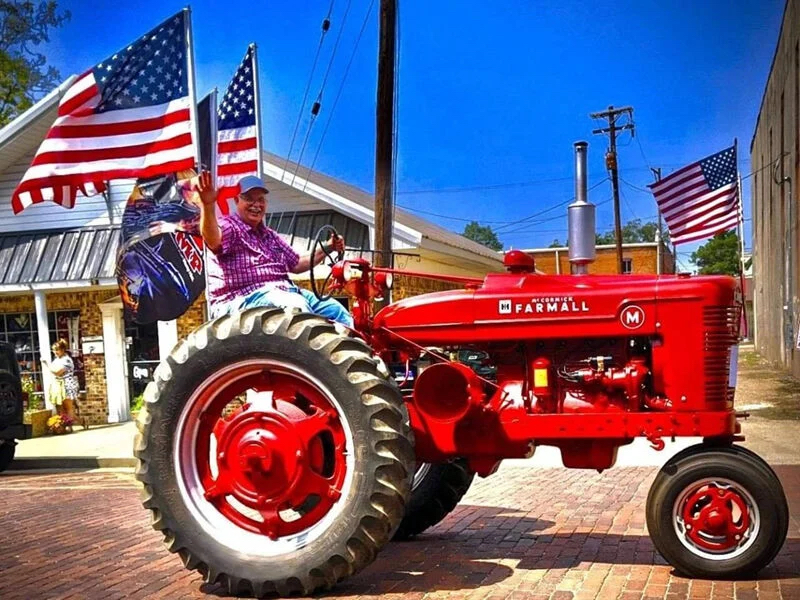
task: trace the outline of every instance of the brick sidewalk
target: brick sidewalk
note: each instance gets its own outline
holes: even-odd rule
[[[800,465],[784,465],[776,468],[787,489],[792,516],[789,539],[775,562],[762,572],[760,581],[714,582],[678,578],[655,552],[644,528],[644,502],[655,468],[616,468],[603,473],[506,466],[488,480],[477,480],[460,506],[441,524],[415,541],[389,544],[370,568],[336,587],[330,598],[411,598],[563,600],[638,600],[643,598],[800,599]],[[42,598],[75,599],[165,599],[226,596],[217,586],[204,585],[198,574],[184,570],[176,556],[167,553],[140,504],[137,484],[129,473],[0,475],[0,523],[4,532],[0,548],[0,597],[5,600]]]

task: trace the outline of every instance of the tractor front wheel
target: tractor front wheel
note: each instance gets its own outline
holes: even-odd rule
[[[722,447],[699,445],[685,450],[669,460],[659,472],[648,494],[646,516],[651,539],[662,556],[681,573],[692,577],[715,578],[736,578],[755,575],[777,555],[786,538],[789,518],[787,502],[780,481],[766,463],[753,453],[734,446]]]
[[[139,417],[135,454],[138,459],[137,478],[144,484],[143,503],[152,514],[152,526],[163,533],[168,549],[179,554],[186,568],[199,570],[207,583],[219,583],[230,594],[310,595],[368,566],[400,525],[413,473],[413,448],[400,393],[383,364],[362,341],[338,333],[333,325],[320,317],[271,309],[255,309],[217,319],[194,332],[160,365],[145,392],[145,406]]]

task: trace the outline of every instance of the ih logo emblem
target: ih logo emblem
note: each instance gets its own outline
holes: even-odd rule
[[[645,323],[645,314],[642,308],[636,305],[630,305],[623,310],[620,316],[621,324],[628,329],[638,329]]]
[[[509,298],[509,300],[499,300],[499,314],[511,314],[512,310],[512,302]]]

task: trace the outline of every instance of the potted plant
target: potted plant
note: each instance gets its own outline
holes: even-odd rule
[[[74,422],[72,418],[69,415],[62,414],[58,415],[54,415],[49,418],[46,423],[48,432],[53,435],[61,435],[67,433],[71,433]]]
[[[24,412],[23,417],[23,423],[31,426],[31,437],[40,437],[46,434],[47,430],[47,421],[53,412],[44,408],[43,398],[36,393],[34,378],[28,373],[22,375],[21,380],[23,394],[27,396],[27,407]]]

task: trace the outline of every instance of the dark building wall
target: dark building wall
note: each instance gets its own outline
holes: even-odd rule
[[[782,365],[800,377],[800,351],[797,347],[800,322],[800,206],[798,191],[800,179],[800,0],[789,0],[786,4],[781,31],[762,100],[750,151],[753,175],[750,179],[752,193],[755,335],[756,348],[769,360]],[[775,183],[791,177],[791,183]],[[764,43],[776,43],[765,39]]]

